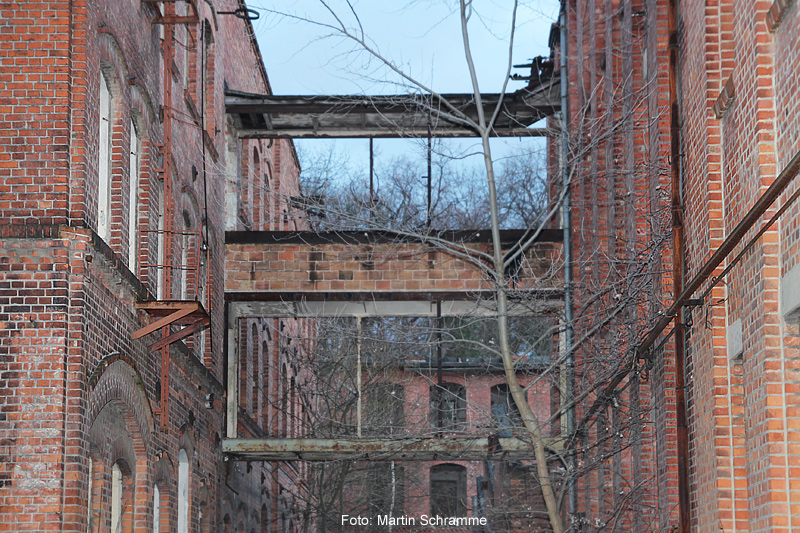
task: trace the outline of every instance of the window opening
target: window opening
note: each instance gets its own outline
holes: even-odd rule
[[[431,425],[434,427],[447,430],[456,430],[463,429],[466,424],[466,395],[465,388],[459,384],[451,383],[443,383],[440,385],[431,385]]]
[[[108,241],[110,234],[110,191],[111,179],[110,175],[111,137],[111,95],[108,82],[105,75],[101,73],[100,92],[99,127],[98,166],[98,208],[97,233],[103,240]]]
[[[118,464],[114,464],[112,468],[111,507],[111,529],[112,533],[120,533],[122,524],[122,472]]]
[[[453,464],[444,464],[431,467],[430,474],[430,504],[432,516],[451,517],[465,517],[467,512],[466,497],[466,468],[462,466]]]
[[[522,426],[522,419],[518,408],[514,401],[507,384],[500,384],[492,387],[491,392],[491,400],[492,414],[499,437],[511,437],[513,428]]]
[[[135,275],[137,275],[138,245],[138,207],[139,197],[138,193],[139,187],[140,145],[139,139],[134,122],[130,122],[130,147],[129,182],[130,186],[129,193],[129,229],[128,233],[129,243],[129,249],[128,260],[129,270]]]
[[[179,453],[178,484],[178,516],[177,529],[178,533],[188,533],[189,503],[189,462],[187,453],[185,449],[181,449]]]

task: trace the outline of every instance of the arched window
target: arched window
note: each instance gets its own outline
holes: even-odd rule
[[[261,218],[261,208],[263,191],[260,187],[261,165],[259,156],[256,146],[253,149],[253,172],[248,186],[252,188],[252,205],[251,209],[252,215],[252,222],[253,229],[257,231],[263,229],[263,222]]]
[[[112,98],[108,81],[105,75],[101,73],[100,88],[98,164],[98,191],[97,234],[108,243],[110,235],[110,219],[111,157],[111,132],[112,110]]]
[[[287,430],[287,424],[288,418],[287,414],[288,406],[288,388],[287,367],[285,363],[281,365],[281,371],[279,387],[280,393],[280,406],[281,428],[280,437],[288,437]]]
[[[204,104],[203,115],[206,132],[213,138],[216,129],[215,116],[215,52],[213,31],[210,23],[206,20],[204,24],[202,37],[203,43],[203,57],[202,86]]]
[[[455,383],[444,383],[441,385],[432,385],[430,390],[431,404],[431,426],[435,428],[446,430],[460,430],[465,428],[466,424],[466,392],[464,387]]]
[[[192,241],[192,217],[188,211],[184,210],[182,216],[183,226],[181,236],[181,263],[179,271],[180,277],[180,298],[186,301],[189,297],[190,252],[190,248]]]
[[[178,458],[178,506],[177,529],[178,533],[188,533],[189,515],[189,459],[185,449],[181,449]]]
[[[467,513],[466,468],[455,464],[440,464],[432,467],[430,471],[430,510],[432,516],[451,517],[464,517]]]

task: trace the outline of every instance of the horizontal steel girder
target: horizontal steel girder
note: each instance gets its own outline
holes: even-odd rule
[[[479,120],[474,94],[444,94],[442,100],[422,95],[363,95],[281,96],[245,93],[229,90],[226,94],[226,112],[232,116],[240,138],[318,138],[467,137],[477,137],[477,132],[467,123]],[[560,85],[557,75],[537,87],[503,95],[495,94],[482,94],[484,113],[490,117],[499,102],[501,110],[491,133],[496,137],[554,136],[558,131],[530,127],[543,118],[552,115],[560,109]],[[446,107],[441,100],[449,102],[454,108]]]
[[[300,439],[222,439],[223,452],[229,460],[264,461],[294,461],[298,460],[319,462],[345,460],[388,461],[432,461],[533,460],[533,450],[530,443],[518,438],[435,438],[379,439],[374,438]],[[548,445],[553,450],[556,445],[551,441]]]
[[[402,293],[382,295],[383,301],[373,295],[325,293],[318,294],[310,293],[226,293],[231,318],[258,317],[314,318],[331,317],[436,317],[438,312],[442,316],[474,316],[497,317],[497,312],[491,294],[464,293],[460,295],[428,293]],[[554,312],[563,306],[563,293],[554,291],[527,301],[510,301],[509,314],[515,316],[534,316]],[[339,295],[348,299],[338,299]],[[463,296],[454,300],[453,296]],[[413,299],[417,295],[421,299]]]

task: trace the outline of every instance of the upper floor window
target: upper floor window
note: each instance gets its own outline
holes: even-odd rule
[[[441,385],[431,385],[431,425],[435,428],[447,430],[456,430],[463,429],[466,424],[466,392],[464,387],[458,384],[452,383],[444,383]]]
[[[98,165],[98,204],[97,233],[103,240],[108,241],[110,234],[110,219],[111,157],[111,123],[112,99],[108,81],[105,75],[101,73],[100,90]]]
[[[129,253],[129,269],[132,273],[137,274],[138,257],[138,223],[139,183],[140,153],[140,142],[136,127],[132,120],[130,126],[129,187],[129,218],[128,223]]]
[[[499,384],[491,387],[491,405],[493,418],[500,437],[511,437],[513,428],[522,426],[522,418],[519,410],[511,394],[507,384]]]
[[[375,383],[366,392],[366,428],[368,432],[377,435],[397,434],[402,432],[404,425],[404,409],[405,397],[403,385],[393,383]]]
[[[214,112],[215,108],[215,69],[214,38],[210,23],[206,20],[203,30],[203,56],[202,61],[203,67],[202,71],[203,111],[202,109],[204,123],[206,131],[213,137],[216,129],[215,116]]]

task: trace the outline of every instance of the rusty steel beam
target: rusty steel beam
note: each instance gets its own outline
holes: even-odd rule
[[[198,317],[201,318],[207,315],[199,302],[191,301],[156,301],[154,302],[142,302],[136,304],[136,308],[143,310],[154,316],[162,316],[158,320],[136,331],[132,335],[132,339],[137,339],[154,332],[162,328],[175,324],[193,323]]]
[[[210,319],[207,315],[206,317],[197,318],[193,323],[178,331],[172,333],[158,341],[149,348],[151,353],[156,351],[186,337],[187,336],[196,332],[210,324]]]
[[[376,438],[298,439],[279,438],[257,439],[222,439],[222,450],[228,460],[261,461],[294,461],[298,460],[319,462],[345,460],[386,461],[434,461],[439,460],[468,461],[491,460],[533,460],[533,451],[530,443],[518,438],[492,438],[414,438],[380,439]],[[551,450],[558,450],[560,442],[552,440],[546,443]]]

